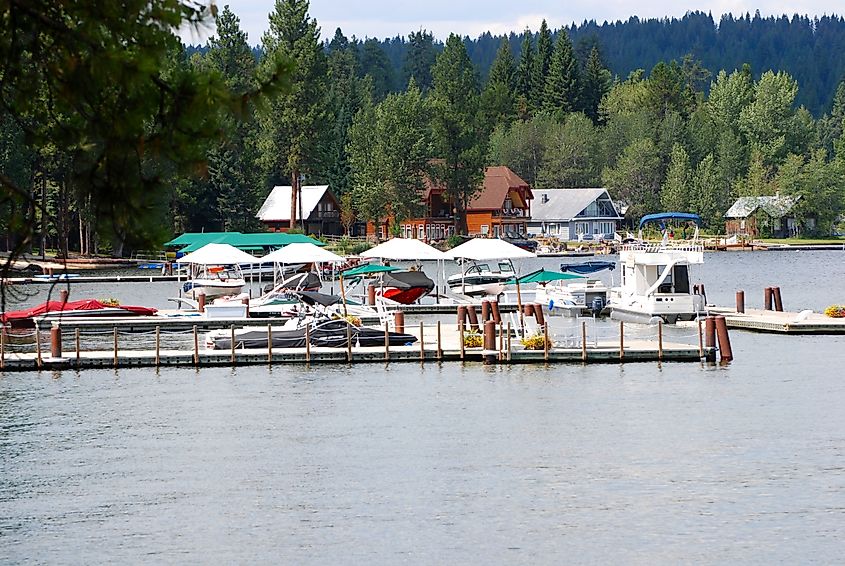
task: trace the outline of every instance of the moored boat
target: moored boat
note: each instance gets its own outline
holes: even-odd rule
[[[0,318],[0,322],[7,324],[13,328],[33,328],[36,322],[50,322],[70,317],[77,318],[148,316],[156,315],[157,309],[139,306],[106,304],[92,299],[75,301],[49,301],[29,308],[3,314]]]

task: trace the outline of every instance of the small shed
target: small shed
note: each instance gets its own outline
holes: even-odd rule
[[[531,219],[528,224],[529,233],[535,235],[555,236],[563,240],[574,240],[586,237],[598,239],[612,239],[623,218],[605,188],[566,188],[562,189],[534,190],[535,198]]]
[[[785,238],[797,236],[801,233],[802,226],[793,213],[794,208],[801,198],[800,195],[775,195],[771,196],[759,196],[739,197],[725,214],[727,235],[753,239],[764,237]],[[813,230],[815,224],[813,219],[808,219],[806,228]]]

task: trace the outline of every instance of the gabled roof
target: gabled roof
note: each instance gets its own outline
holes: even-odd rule
[[[560,189],[537,190],[532,208],[532,221],[569,221],[574,219],[591,204],[603,196],[610,198],[605,188],[567,188]],[[610,216],[605,218],[618,220],[622,219],[614,205],[616,216]]]
[[[801,195],[776,195],[773,196],[740,197],[736,201],[724,215],[727,218],[746,218],[759,209],[774,218],[780,218],[787,215],[790,211],[800,199]]]
[[[497,210],[502,208],[511,189],[523,189],[526,193],[526,199],[534,199],[533,194],[528,183],[506,166],[492,166],[486,168],[482,187],[469,202],[467,207],[468,211],[477,210]],[[424,200],[428,199],[432,193],[443,193],[444,187],[440,184],[436,184],[426,176],[424,180],[425,185]]]
[[[290,221],[291,186],[275,186],[255,216],[263,222]],[[301,187],[302,214],[306,219],[310,217],[320,201],[328,190],[328,184],[318,186],[305,186]]]
[[[165,244],[168,247],[179,247],[181,253],[189,253],[198,250],[209,243],[228,244],[242,250],[262,250],[266,248],[278,248],[293,243],[312,243],[318,246],[323,246],[324,244],[302,234],[294,234],[267,232],[261,233],[216,232],[214,233],[187,233]]]

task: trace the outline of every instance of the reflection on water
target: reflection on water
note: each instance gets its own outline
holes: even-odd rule
[[[844,337],[785,337],[733,332],[735,362],[725,367],[694,364],[630,364],[490,367],[454,364],[178,369],[9,374],[0,376],[0,563],[188,562],[375,563],[750,562],[836,562],[841,555],[841,532],[845,516],[845,424]],[[709,294],[730,305],[735,289],[781,285],[788,308],[843,302],[842,254],[830,253],[824,263],[812,254],[783,254],[709,254],[702,272]],[[146,294],[132,302],[151,304]]]

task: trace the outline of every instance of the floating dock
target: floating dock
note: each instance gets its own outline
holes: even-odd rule
[[[329,348],[321,347],[214,350],[202,348],[198,331],[193,332],[194,349],[161,349],[157,333],[154,349],[119,349],[116,332],[113,349],[82,350],[77,348],[64,349],[61,357],[50,357],[50,343],[43,349],[39,342],[36,352],[4,352],[0,360],[0,370],[5,371],[76,370],[99,368],[113,368],[174,366],[193,367],[284,364],[428,362],[482,362],[491,364],[546,363],[697,362],[716,359],[716,348],[692,345],[663,341],[662,334],[658,340],[624,337],[616,339],[568,336],[544,349],[532,350],[523,349],[513,337],[509,329],[500,328],[495,338],[495,349],[461,347],[461,334],[455,325],[417,326],[410,325],[404,330],[418,338],[417,343],[405,346],[393,346]]]
[[[795,334],[845,334],[845,319],[828,317],[823,314],[810,311],[794,312],[787,312],[757,309],[748,309],[743,313],[738,312],[734,309],[718,307],[708,307],[708,312],[724,316],[728,327],[745,330],[768,333]]]

